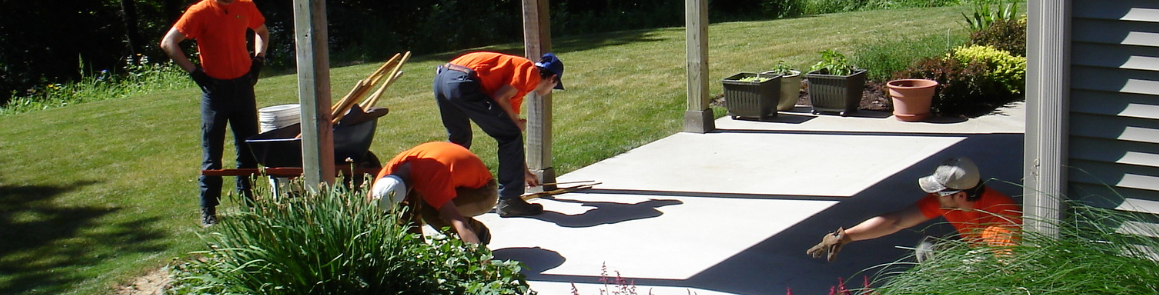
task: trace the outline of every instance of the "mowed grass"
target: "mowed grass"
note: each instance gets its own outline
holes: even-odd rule
[[[200,163],[198,90],[191,88],[0,117],[0,294],[110,294],[117,285],[204,247],[197,235],[212,230],[199,228],[196,180]],[[685,104],[685,35],[683,27],[556,38],[553,49],[568,66],[563,80],[568,90],[555,92],[553,100],[553,166],[560,175],[675,133],[681,130]],[[781,59],[803,70],[819,59],[818,51],[832,48],[850,55],[858,45],[852,41],[906,34],[918,36],[966,32],[958,14],[968,8],[952,7],[846,13],[782,20],[712,24],[709,30],[710,93],[721,94],[720,79],[735,73],[764,71]],[[414,57],[405,65],[403,78],[391,87],[379,106],[389,107],[392,113],[380,119],[372,151],[385,161],[400,151],[423,142],[446,140],[430,89],[435,67],[463,51]],[[297,102],[297,80],[295,74],[265,78],[257,85],[258,107]],[[383,61],[368,61],[362,64],[332,68],[332,100],[338,101],[356,81],[371,73]],[[477,129],[473,149],[494,170],[497,165],[494,141]],[[522,54],[521,44],[507,44],[478,49]],[[226,200],[220,210],[226,219],[238,204],[237,200]],[[227,144],[226,156],[233,153],[232,144]],[[226,179],[227,192],[233,180]],[[719,118],[725,110],[715,110]]]

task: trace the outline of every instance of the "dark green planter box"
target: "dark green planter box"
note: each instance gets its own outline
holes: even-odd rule
[[[864,89],[866,70],[859,69],[849,76],[840,76],[823,74],[818,71],[809,72],[804,76],[808,81],[808,90],[814,114],[818,114],[822,112],[837,112],[842,116],[846,116],[857,111]]]
[[[725,104],[729,114],[734,119],[745,117],[756,118],[763,121],[777,116],[776,107],[779,101],[781,74],[739,73],[722,80],[724,90]],[[738,81],[743,78],[759,77],[771,78],[762,82],[750,82]]]

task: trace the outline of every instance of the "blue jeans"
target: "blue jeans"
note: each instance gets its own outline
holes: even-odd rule
[[[201,110],[201,142],[203,154],[202,170],[221,169],[227,123],[231,127],[236,151],[237,168],[256,168],[257,164],[245,139],[258,133],[257,111],[252,81],[247,75],[240,78],[229,80],[216,80],[213,87],[203,93],[200,106]],[[200,206],[205,207],[213,207],[219,204],[222,185],[222,177],[201,175],[199,179],[200,191]],[[252,199],[252,191],[249,177],[239,176],[236,181],[236,189],[247,201]]]
[[[473,137],[470,121],[474,122],[486,133],[498,142],[498,185],[500,198],[517,198],[525,192],[524,172],[525,168],[525,153],[522,132],[510,117],[494,100],[489,94],[483,92],[477,78],[472,71],[468,73],[440,68],[433,82],[434,93],[441,115],[442,122],[447,131],[449,141],[470,149]]]

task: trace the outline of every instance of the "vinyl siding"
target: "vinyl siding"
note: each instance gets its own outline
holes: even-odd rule
[[[1071,77],[1069,111],[1068,170],[1068,197],[1103,207],[1131,211],[1159,214],[1159,1],[1149,0],[1121,1],[1077,0],[1072,2],[1071,43]]]

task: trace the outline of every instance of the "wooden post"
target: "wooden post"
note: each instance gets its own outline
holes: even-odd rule
[[[706,133],[714,130],[713,112],[709,107],[708,78],[709,71],[708,64],[708,42],[707,38],[708,16],[708,0],[686,0],[686,50],[687,72],[687,107],[684,117],[684,132],[697,133]]]
[[[299,94],[301,109],[303,165],[303,175],[307,188],[315,190],[322,184],[333,184],[335,175],[333,140],[330,113],[331,107],[329,62],[328,61],[328,39],[325,0],[294,0],[295,26],[295,37],[297,57]]]
[[[526,130],[526,161],[529,170],[538,175],[542,183],[556,183],[556,176],[552,166],[551,152],[552,146],[552,111],[551,95],[540,96],[532,92],[525,99],[528,124]],[[523,0],[523,16],[526,58],[537,62],[543,54],[551,51],[550,21],[547,0]],[[535,189],[554,190],[554,184]]]

